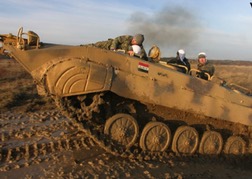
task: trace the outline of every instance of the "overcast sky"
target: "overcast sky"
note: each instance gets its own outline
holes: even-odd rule
[[[163,57],[175,56],[176,51],[181,48],[185,50],[188,58],[196,58],[197,54],[202,51],[206,52],[209,59],[252,60],[252,9],[250,5],[251,0],[220,0],[216,1],[210,0],[147,0],[143,1],[137,0],[65,0],[0,0],[0,34],[12,33],[17,34],[18,28],[22,26],[24,31],[33,30],[40,36],[41,41],[48,42],[75,45],[90,43],[116,37],[120,35],[129,34],[141,33],[145,35],[144,46],[147,52],[153,44],[157,44],[161,49]]]

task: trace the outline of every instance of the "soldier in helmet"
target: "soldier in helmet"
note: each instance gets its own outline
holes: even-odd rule
[[[191,68],[190,64],[188,60],[185,56],[185,51],[183,49],[179,49],[176,54],[176,57],[168,61],[167,62],[167,63],[172,65],[173,64],[182,66],[180,68],[179,66],[179,71],[184,72],[182,73],[186,73],[189,72]]]
[[[133,50],[132,47],[134,45],[136,45],[140,47],[141,49],[141,51],[136,55],[140,58],[147,60],[147,56],[143,46],[144,37],[145,36],[141,34],[137,34],[133,36],[126,35],[117,37],[112,41],[111,47],[110,45],[110,50],[114,50],[121,49],[123,50],[130,55],[133,56],[135,55]]]
[[[206,53],[204,52],[200,52],[198,55],[198,65],[197,65],[199,72],[197,72],[197,77],[207,80],[210,80],[209,77],[211,78],[214,74],[215,70],[215,67],[208,61],[206,57]]]
[[[108,41],[104,41],[98,42],[94,44],[96,47],[103,48],[110,50],[115,50],[113,51],[119,50],[123,50],[123,51],[131,56],[136,56],[142,59],[147,60],[147,56],[143,46],[144,37],[145,36],[141,34],[137,34],[133,36],[127,35],[120,36],[113,39],[108,39]],[[141,48],[140,52],[136,53],[134,52],[133,47],[134,46],[138,46]]]

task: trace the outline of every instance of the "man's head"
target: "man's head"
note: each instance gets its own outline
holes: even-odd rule
[[[177,52],[177,54],[181,61],[184,61],[185,55],[185,51],[183,49],[179,49]]]
[[[140,34],[136,34],[133,38],[131,43],[134,45],[142,45],[142,44],[144,40],[144,35]]]
[[[198,55],[198,62],[203,65],[207,62],[206,55],[206,53],[204,52],[200,52]]]

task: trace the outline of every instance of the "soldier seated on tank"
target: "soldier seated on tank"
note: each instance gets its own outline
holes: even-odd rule
[[[94,44],[94,46],[101,48],[103,48],[109,50],[117,51],[118,50],[122,50],[126,53],[132,56],[135,56],[134,53],[132,46],[134,45],[138,45],[141,49],[137,56],[138,57],[145,60],[148,60],[147,57],[146,53],[143,46],[144,36],[141,34],[137,34],[134,36],[126,35],[117,37],[113,39],[109,39],[106,41],[101,41]]]
[[[170,59],[172,60],[167,61],[168,64],[176,66],[179,69],[177,70],[183,73],[187,73],[189,72],[191,68],[190,64],[188,60],[185,56],[185,51],[182,49],[181,49],[177,51],[176,56],[177,57]]]
[[[197,77],[207,80],[210,80],[213,76],[215,71],[215,67],[206,59],[206,53],[204,52],[200,52],[198,55],[198,63],[197,67],[198,71],[196,74],[197,74]]]

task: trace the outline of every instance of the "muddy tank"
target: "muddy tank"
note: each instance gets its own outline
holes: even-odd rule
[[[75,123],[76,127],[97,142],[101,147],[117,156],[153,158],[164,157],[168,152],[186,155],[200,154],[205,155],[217,155],[222,154],[241,155],[251,153],[252,123],[252,100],[251,96],[230,88],[217,82],[203,80],[191,75],[181,73],[174,67],[146,61],[120,53],[98,48],[91,44],[87,45],[74,46],[42,43],[37,34],[31,31],[24,33],[21,27],[17,35],[7,34],[0,35],[2,44],[1,52],[9,55],[21,64],[32,76],[37,86],[39,94],[52,98],[59,109]]]

